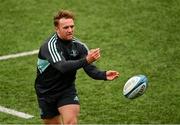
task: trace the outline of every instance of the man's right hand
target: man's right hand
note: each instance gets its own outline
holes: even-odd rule
[[[100,49],[98,48],[94,49],[92,49],[89,51],[87,57],[86,55],[86,59],[88,63],[89,64],[90,64],[95,61],[99,59],[100,57]]]

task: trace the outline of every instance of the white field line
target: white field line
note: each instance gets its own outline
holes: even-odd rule
[[[13,58],[21,57],[31,55],[37,54],[39,50],[32,50],[34,51],[29,51],[20,53],[7,55],[3,56],[0,56],[0,61],[3,60],[5,60]]]
[[[15,111],[17,110],[10,109],[0,106],[0,112],[2,112],[13,115],[19,117],[26,119],[28,119],[34,117],[34,116],[21,112]],[[0,61],[3,60],[5,60],[13,58],[21,57],[31,55],[37,54],[38,52],[38,50],[34,50],[32,51],[25,52],[14,54],[6,55],[4,56],[0,56]]]
[[[2,112],[13,115],[19,117],[26,119],[33,118],[34,116],[21,112],[19,112],[15,110],[7,108],[0,106],[0,112]]]

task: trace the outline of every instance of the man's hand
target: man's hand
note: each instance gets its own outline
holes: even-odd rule
[[[93,49],[89,51],[87,57],[86,55],[86,59],[88,63],[89,64],[90,64],[95,61],[99,59],[100,57],[100,49],[98,48],[94,49]]]
[[[119,77],[119,72],[110,70],[108,71],[106,71],[106,76],[107,80],[113,80]]]

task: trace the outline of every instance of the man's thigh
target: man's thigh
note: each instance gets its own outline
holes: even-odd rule
[[[77,120],[80,110],[80,104],[79,99],[77,94],[74,94],[68,93],[62,97],[64,98],[58,101],[58,110],[63,120],[64,124],[74,124],[78,121]]]
[[[80,105],[78,104],[67,104],[69,105],[65,105],[63,106],[58,108],[58,109],[60,113],[64,124],[73,124],[71,123],[76,124],[78,120],[78,116],[80,111]]]

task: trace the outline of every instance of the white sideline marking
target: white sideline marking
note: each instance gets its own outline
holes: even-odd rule
[[[21,112],[15,111],[17,110],[10,109],[0,106],[0,112],[2,112],[16,116],[26,119],[28,119],[34,117],[34,116]]]
[[[21,57],[31,55],[37,54],[39,50],[35,50],[31,51],[25,52],[20,53],[7,55],[3,56],[0,56],[0,61],[3,60],[5,60],[13,58]]]
[[[26,119],[33,118],[34,116],[21,112],[19,112],[15,110],[6,108],[2,106],[0,106],[0,112],[2,112],[13,115],[19,117]],[[35,50],[31,51],[25,52],[14,54],[7,55],[3,56],[0,56],[0,61],[3,60],[5,60],[13,58],[21,57],[31,55],[37,54],[39,50]]]

